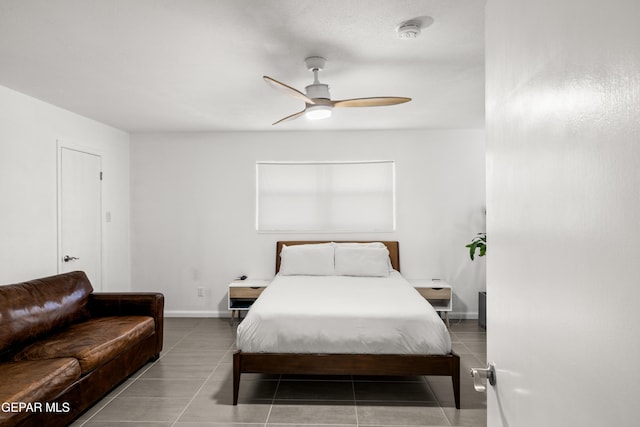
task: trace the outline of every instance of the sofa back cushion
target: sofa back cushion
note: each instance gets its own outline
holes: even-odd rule
[[[88,316],[87,301],[93,289],[85,273],[77,271],[11,285],[0,286],[0,355],[11,351],[22,344],[30,342],[54,330],[62,328],[78,320]]]

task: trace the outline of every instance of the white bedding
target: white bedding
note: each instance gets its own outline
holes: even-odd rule
[[[451,350],[450,336],[446,327],[433,308],[396,270],[387,277],[316,276],[277,276],[253,305],[237,329],[237,347],[244,352],[307,353],[362,354],[428,354],[439,355],[448,354]]]

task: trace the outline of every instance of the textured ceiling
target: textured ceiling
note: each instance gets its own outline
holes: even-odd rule
[[[484,0],[50,0],[0,0],[0,84],[85,116],[130,132],[267,130],[479,128],[484,126]],[[303,102],[276,92],[261,80],[265,74],[303,91],[312,81],[312,75],[305,67],[303,58],[314,55],[328,58],[319,80],[330,85],[332,99],[379,96],[412,96],[411,103],[387,107],[335,109],[332,119],[313,122],[303,118],[275,126],[270,124],[303,108]],[[430,15],[435,21],[415,40],[400,40],[394,31],[401,22]]]

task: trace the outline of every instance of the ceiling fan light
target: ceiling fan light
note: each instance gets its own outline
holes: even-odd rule
[[[332,113],[332,107],[328,105],[313,105],[307,107],[305,115],[308,119],[315,120],[323,119],[331,117]]]

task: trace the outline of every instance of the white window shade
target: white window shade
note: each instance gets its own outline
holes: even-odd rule
[[[256,162],[256,227],[258,231],[277,232],[281,231],[322,232],[364,232],[393,231],[395,227],[394,161],[367,161],[365,162]]]

